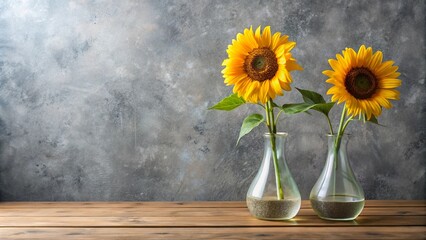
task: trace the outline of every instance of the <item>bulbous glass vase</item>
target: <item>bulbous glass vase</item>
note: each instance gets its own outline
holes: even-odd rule
[[[340,142],[336,144],[336,135],[328,135],[328,153],[325,165],[319,178],[310,193],[310,200],[312,207],[319,217],[328,220],[338,220],[342,221],[355,219],[362,211],[364,207],[364,193],[362,188],[355,177],[348,160],[346,149],[348,135],[341,136]]]
[[[246,200],[248,209],[253,216],[260,219],[271,220],[285,220],[293,218],[299,211],[301,204],[301,197],[297,186],[290,172],[285,159],[285,144],[288,133],[280,133],[272,134],[266,133],[264,136],[264,153],[263,160],[256,176],[251,184],[247,194]]]

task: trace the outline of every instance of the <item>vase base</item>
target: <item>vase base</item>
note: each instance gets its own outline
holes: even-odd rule
[[[327,220],[338,221],[350,221],[355,219],[361,212],[364,207],[364,199],[355,199],[351,197],[339,197],[338,199],[334,198],[333,200],[326,200],[310,199],[311,205],[314,210],[320,218]]]
[[[262,197],[264,198],[247,197],[247,206],[251,214],[255,217],[259,219],[266,220],[288,220],[294,217],[298,212],[300,208],[301,204],[301,199],[289,199],[277,200],[276,197]]]
[[[325,220],[332,221],[351,221],[355,220],[357,216],[356,217],[348,218],[330,218],[319,216],[320,218]]]

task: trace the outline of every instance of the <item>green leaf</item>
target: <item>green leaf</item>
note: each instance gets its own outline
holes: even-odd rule
[[[332,108],[335,104],[335,102],[330,102],[328,103],[322,103],[316,104],[312,106],[312,110],[315,110],[320,112],[326,115],[327,117],[329,113]]]
[[[312,104],[306,103],[286,104],[282,105],[282,109],[285,113],[290,114],[294,114],[302,112],[305,112],[309,110],[314,110],[322,113],[328,116],[328,114],[331,109],[334,105],[335,103],[333,102],[329,102],[331,103],[326,103]]]
[[[296,103],[292,104],[284,104],[281,108],[284,112],[285,113],[290,114],[294,114],[307,111],[308,110],[313,106],[312,104],[304,103]]]
[[[264,118],[263,115],[259,114],[253,114],[245,118],[242,124],[238,140],[237,141],[237,146],[241,138],[250,132],[261,123],[264,122]]]
[[[272,102],[272,106],[275,107],[280,108],[280,106],[279,106],[274,102],[271,100]]]
[[[240,106],[245,103],[245,100],[237,95],[238,94],[231,94],[230,96],[226,97],[220,101],[220,102],[213,106],[208,109],[210,110],[219,110],[230,111]]]
[[[369,120],[366,121],[379,125],[380,125],[378,122],[377,118],[376,118],[373,114]]]
[[[378,122],[377,118],[376,118],[373,114],[369,120],[366,120],[370,123],[371,123],[384,127],[386,127],[386,125],[383,125]]]
[[[326,103],[324,99],[321,94],[312,91],[296,88],[302,95],[305,102],[306,103],[311,104]]]
[[[381,126],[386,127],[385,125],[379,124],[379,123],[376,117],[373,114],[369,120],[367,120],[367,116],[364,114],[360,114],[359,120],[362,121],[364,122],[362,123],[366,123],[367,122],[375,124]]]

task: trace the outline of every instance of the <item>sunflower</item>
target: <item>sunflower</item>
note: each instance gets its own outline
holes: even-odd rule
[[[291,91],[290,83],[293,81],[289,71],[296,70],[302,70],[302,67],[298,65],[290,52],[295,47],[296,42],[287,41],[289,37],[278,32],[271,36],[270,26],[264,27],[262,34],[260,25],[254,33],[252,27],[245,29],[243,33],[238,33],[236,37],[228,47],[227,51],[229,59],[225,59],[222,64],[225,68],[221,71],[227,85],[234,85],[233,92],[237,94],[248,102],[252,103],[256,103],[260,102],[264,104],[269,100],[274,98],[278,95],[283,95],[282,90]]]
[[[362,45],[359,49],[357,54],[352,48],[346,48],[341,54],[337,54],[335,59],[330,59],[329,63],[333,70],[326,70],[322,73],[329,77],[326,82],[334,85],[326,93],[332,96],[331,101],[340,103],[345,102],[348,114],[354,117],[361,114],[367,117],[367,119],[371,119],[372,115],[378,117],[381,113],[382,107],[389,109],[392,105],[389,100],[399,100],[399,92],[394,89],[401,85],[401,80],[398,79],[399,75],[397,66],[393,66],[394,62],[390,61],[382,62],[383,55],[381,51],[373,52],[372,48]]]

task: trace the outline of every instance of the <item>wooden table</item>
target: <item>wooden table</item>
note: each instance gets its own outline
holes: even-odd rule
[[[258,220],[250,216],[244,202],[4,202],[0,203],[0,239],[102,239],[106,240],[111,239],[349,239],[426,239],[426,201],[384,201],[372,200],[366,202],[366,206],[361,215],[354,221],[343,222],[327,221],[318,218],[312,210],[308,201],[303,201],[300,213],[291,221],[266,221]]]

